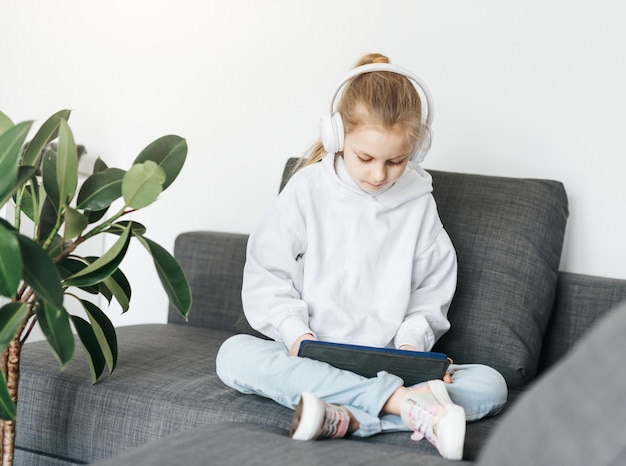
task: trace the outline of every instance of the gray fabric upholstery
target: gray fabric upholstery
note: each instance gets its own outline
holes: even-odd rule
[[[542,368],[549,367],[565,355],[570,348],[585,332],[589,328],[608,311],[626,298],[626,281],[622,280],[598,277],[593,277],[586,275],[560,272],[557,287],[555,304],[544,340],[545,340],[541,363]]]
[[[480,466],[523,465],[549,466],[556,465],[581,466],[594,465],[598,466],[626,464],[626,404],[623,397],[626,392],[626,376],[620,368],[621,360],[626,351],[626,301],[607,316],[579,342],[568,356],[536,382],[532,389],[525,394],[504,418],[484,449],[479,462]]]
[[[246,251],[247,235],[216,232],[194,232],[180,234],[175,243],[174,254],[183,269],[191,287],[193,300],[188,322],[192,325],[233,331],[242,308],[241,299],[241,284]],[[184,323],[184,319],[170,306],[168,321],[175,323]]]
[[[459,363],[484,363],[501,371],[510,389],[522,387],[532,380],[537,370],[543,335],[549,319],[553,303],[568,210],[568,203],[563,184],[547,180],[518,179],[439,172],[432,171],[434,192],[442,221],[457,251],[459,266],[457,290],[449,314],[452,329],[436,344],[436,349],[447,354]]]
[[[228,466],[325,465],[358,466],[402,465],[411,466],[418,464],[424,466],[462,465],[468,462],[450,462],[438,456],[427,456],[401,450],[384,445],[369,445],[363,442],[347,439],[316,442],[303,442],[291,440],[284,431],[274,428],[262,427],[251,424],[235,424],[229,423],[195,430],[191,432],[175,435],[161,441],[151,443],[140,448],[126,452],[104,461],[96,463],[96,466],[151,466],[174,465],[198,466],[211,464]]]
[[[243,397],[222,384],[215,374],[215,356],[222,341],[233,333],[191,326],[154,324],[118,328],[119,352],[118,365],[113,374],[92,385],[85,357],[79,352],[65,370],[61,372],[45,341],[25,345],[22,356],[22,371],[16,445],[22,450],[41,452],[78,462],[91,462],[179,431],[225,421],[246,422],[252,420],[259,424],[288,427],[292,412],[260,397]]]

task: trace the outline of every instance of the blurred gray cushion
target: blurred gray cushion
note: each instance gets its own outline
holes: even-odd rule
[[[444,466],[452,463],[436,455],[422,455],[384,445],[369,445],[363,441],[348,439],[338,439],[330,441],[306,442],[292,440],[284,430],[251,424],[225,423],[181,433],[118,455],[98,463],[94,466],[107,466],[216,465],[241,466],[245,465],[270,466],[292,464],[302,466],[312,465],[375,466],[392,464],[398,466],[413,466],[417,464],[424,466]],[[465,465],[472,464],[466,462],[454,462],[453,464]]]
[[[566,357],[538,380],[531,390],[524,394],[504,417],[484,448],[479,461],[480,466],[564,465],[576,466],[625,464],[626,458],[626,404],[623,399],[626,392],[626,375],[620,366],[626,350],[626,301],[599,322],[597,326],[583,337]]]

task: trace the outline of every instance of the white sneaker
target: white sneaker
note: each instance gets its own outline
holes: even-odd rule
[[[339,406],[330,404],[325,402],[309,392],[303,392],[296,408],[292,421],[290,433],[291,437],[296,440],[316,440],[328,438],[338,438],[343,437],[347,434],[350,422],[350,417],[346,408]]]
[[[452,460],[462,460],[465,435],[466,420],[463,408],[453,403],[448,394],[444,382],[440,380],[432,380],[411,387],[410,393],[403,402],[401,408],[401,416],[404,424],[414,430],[412,440],[420,440],[425,437],[433,444],[444,458]]]

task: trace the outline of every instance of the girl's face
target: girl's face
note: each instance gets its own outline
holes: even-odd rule
[[[354,130],[345,136],[343,156],[346,168],[353,180],[364,190],[371,193],[376,192],[387,185],[396,181],[403,173],[407,164],[412,149],[407,142],[405,132],[402,128],[387,129],[377,124],[358,125]]]

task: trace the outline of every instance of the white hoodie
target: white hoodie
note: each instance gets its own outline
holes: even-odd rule
[[[430,350],[438,338],[449,329],[447,312],[455,290],[457,266],[455,250],[439,219],[432,191],[432,177],[416,164],[408,167],[403,175],[387,190],[373,195],[364,191],[352,180],[347,181],[342,156],[329,154],[320,162],[303,168],[293,176],[249,239],[243,281],[242,298],[244,311],[251,326],[271,338],[285,343],[287,349],[304,333],[313,333],[319,340],[381,347],[411,345],[422,351]]]

